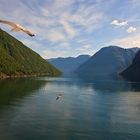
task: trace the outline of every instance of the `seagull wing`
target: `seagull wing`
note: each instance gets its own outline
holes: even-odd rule
[[[7,24],[13,27],[14,29],[16,27],[16,23],[4,20],[0,20],[0,24],[1,23]]]

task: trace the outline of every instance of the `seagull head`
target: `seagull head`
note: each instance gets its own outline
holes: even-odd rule
[[[36,35],[34,34],[30,32],[30,33],[27,34],[32,37]]]

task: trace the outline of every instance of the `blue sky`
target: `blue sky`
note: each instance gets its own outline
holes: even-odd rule
[[[36,36],[32,38],[21,32],[11,32],[9,27],[1,24],[0,27],[14,36],[24,43],[26,45],[38,53],[44,58],[60,57],[77,56],[81,54],[88,54],[92,55],[101,48],[110,45],[117,45],[122,46],[126,48],[135,47],[140,47],[140,0],[0,0],[0,19],[10,20],[18,23],[30,30],[36,34]]]

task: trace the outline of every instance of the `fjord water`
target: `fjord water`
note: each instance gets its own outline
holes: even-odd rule
[[[48,78],[27,78],[17,79],[1,80],[0,83],[0,140],[140,140],[140,83],[132,83],[121,80],[96,80],[69,78]],[[62,96],[59,100],[55,99],[61,92]]]

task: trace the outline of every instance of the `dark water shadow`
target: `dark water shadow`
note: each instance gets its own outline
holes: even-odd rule
[[[32,94],[37,90],[39,89],[47,83],[47,81],[44,81],[27,78],[22,78],[20,79],[12,79],[0,80],[0,106],[7,105],[8,105],[12,104],[15,100],[24,98],[24,97]]]

